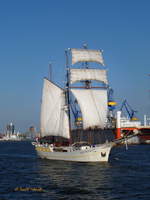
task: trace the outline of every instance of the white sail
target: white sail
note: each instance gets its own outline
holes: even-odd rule
[[[100,50],[96,50],[82,49],[73,49],[75,48],[71,49],[72,55],[72,64],[74,64],[78,62],[96,62],[100,64],[104,65],[104,61],[102,56],[102,52]]]
[[[59,87],[46,79],[44,79],[44,83],[42,100],[41,111],[41,137],[53,135],[54,136],[61,136],[67,138],[69,138],[69,126],[68,115],[66,114],[65,107],[65,97],[64,90]]]
[[[106,124],[107,114],[107,90],[98,90],[82,89],[84,90],[76,89],[71,89],[71,91],[77,100],[80,107],[82,113],[83,123],[83,128],[86,129],[91,127],[92,128],[96,127],[104,129],[102,128],[104,128]]]
[[[107,75],[107,74],[106,70],[98,69],[76,69],[72,68],[71,70],[70,68],[70,83],[72,84],[79,81],[89,80],[93,80],[102,82],[106,84],[108,84]]]

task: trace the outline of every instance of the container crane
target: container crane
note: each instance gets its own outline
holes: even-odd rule
[[[132,109],[132,108],[128,103],[126,99],[125,99],[122,104],[120,110],[121,111],[122,111],[124,107],[131,121],[132,120],[139,120],[135,117],[135,113],[138,112]]]

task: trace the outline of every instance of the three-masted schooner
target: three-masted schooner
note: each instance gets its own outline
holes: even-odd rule
[[[75,48],[66,50],[66,75],[67,79],[66,84],[64,89],[60,87],[50,80],[44,78],[44,83],[42,100],[41,111],[41,138],[45,137],[49,138],[49,142],[44,142],[40,139],[38,142],[34,143],[37,153],[39,157],[54,160],[76,161],[83,162],[107,162],[109,157],[110,151],[113,145],[111,141],[106,140],[101,144],[96,142],[92,142],[86,141],[80,137],[80,141],[75,141],[73,138],[74,133],[77,132],[83,135],[90,133],[93,134],[96,132],[100,136],[101,134],[111,130],[110,123],[108,119],[108,87],[107,72],[105,69],[95,68],[90,68],[87,63],[93,62],[104,66],[104,63],[101,50],[91,50],[86,48],[80,49],[73,49]],[[75,101],[76,101],[81,112],[81,116],[82,122],[78,128],[72,131],[72,123],[71,100],[72,96]],[[105,86],[101,87],[92,84],[93,81],[99,82]],[[80,68],[74,67],[77,63],[85,63]],[[71,65],[68,63],[68,58],[71,53]],[[79,81],[80,85],[75,86]],[[61,137],[61,142],[58,141]]]

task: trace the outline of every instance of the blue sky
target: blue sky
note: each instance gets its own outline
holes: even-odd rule
[[[0,98],[0,130],[3,131],[6,124],[12,122],[16,125],[16,129],[22,131],[27,130],[29,126],[34,125],[39,129],[40,106],[42,87],[43,82],[42,78],[48,75],[48,63],[52,61],[53,69],[53,80],[60,84],[63,84],[63,78],[65,71],[65,61],[64,50],[67,48],[80,48],[84,42],[88,43],[89,48],[94,49],[104,49],[104,57],[106,65],[109,70],[109,80],[110,84],[114,90],[114,96],[120,108],[122,100],[127,99],[130,105],[136,110],[138,110],[138,116],[142,119],[144,114],[150,115],[150,78],[148,75],[150,71],[150,0],[75,0],[0,0]]]

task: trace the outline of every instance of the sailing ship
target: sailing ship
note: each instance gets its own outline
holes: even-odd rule
[[[111,118],[108,107],[108,88],[109,90],[107,75],[107,70],[104,69],[104,62],[101,50],[91,50],[84,46],[84,49],[68,49],[65,51],[66,55],[66,83],[63,89],[51,80],[44,78],[44,82],[42,99],[41,110],[41,137],[34,145],[37,153],[40,158],[55,160],[73,161],[80,162],[108,162],[111,149],[113,147],[113,143],[108,136],[113,135],[112,127],[110,121]],[[73,102],[76,104],[78,116],[74,116]],[[89,67],[89,63],[94,64],[102,67],[96,68]],[[81,65],[80,67],[77,67],[77,63]],[[100,82],[100,86],[95,85]],[[88,139],[93,137],[96,135],[94,139]],[[103,139],[99,143],[99,138]],[[69,64],[69,57],[70,59],[71,64]],[[74,121],[79,123],[74,124]]]

